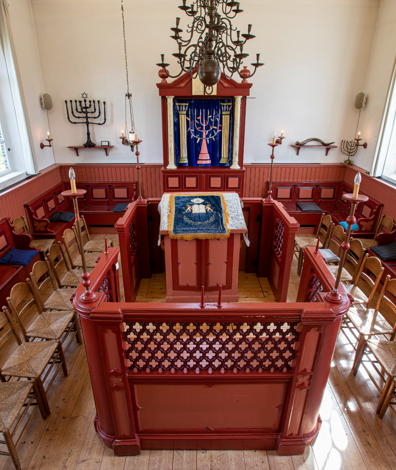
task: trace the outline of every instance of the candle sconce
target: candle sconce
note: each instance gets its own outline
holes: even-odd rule
[[[129,133],[129,139],[125,136],[124,135],[122,130],[122,134],[120,138],[122,140],[122,144],[126,146],[129,146],[133,153],[136,145],[135,141],[137,140],[137,135],[132,133]]]
[[[40,144],[40,148],[43,149],[46,147],[52,147],[51,141],[52,143],[53,139],[49,137],[51,136],[49,135],[51,134],[47,133],[48,138],[46,139],[45,139],[48,143],[49,144],[44,144],[42,141]]]

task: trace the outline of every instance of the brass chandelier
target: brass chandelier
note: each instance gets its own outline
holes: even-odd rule
[[[170,29],[173,33],[171,37],[177,42],[178,51],[172,55],[177,58],[181,68],[180,72],[172,77],[166,69],[170,64],[164,62],[164,54],[161,54],[161,63],[156,64],[163,69],[168,77],[177,78],[184,72],[190,72],[194,79],[198,74],[202,83],[209,88],[219,83],[222,71],[228,80],[237,72],[240,77],[247,78],[241,74],[242,61],[250,55],[243,52],[244,45],[251,39],[256,37],[251,33],[252,25],[248,25],[248,33],[242,34],[230,21],[244,11],[240,9],[240,2],[225,0],[194,0],[190,6],[186,5],[186,0],[182,0],[183,4],[177,7],[185,12],[187,16],[192,18],[192,23],[187,26],[187,39],[183,39],[180,35],[183,31],[179,28],[180,18],[176,18],[176,26]],[[255,70],[248,76],[253,77],[258,67],[265,65],[259,62],[261,54],[257,54],[256,62],[251,64]],[[193,42],[195,36],[198,35],[197,41]]]

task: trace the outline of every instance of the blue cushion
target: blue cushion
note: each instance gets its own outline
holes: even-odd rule
[[[348,225],[346,221],[343,221],[338,224],[340,225],[344,228],[345,232],[348,228]],[[358,229],[359,227],[359,226],[356,222],[354,225],[353,223],[351,230],[354,231]]]
[[[0,264],[11,265],[18,265],[27,266],[34,257],[38,252],[37,250],[19,250],[12,247],[0,260]]]
[[[117,203],[115,207],[114,207],[112,211],[115,212],[124,212],[129,204],[129,202],[125,203]]]
[[[65,223],[69,222],[74,219],[75,215],[73,212],[62,212],[58,211],[50,217],[49,218],[50,221],[53,222],[65,222]]]

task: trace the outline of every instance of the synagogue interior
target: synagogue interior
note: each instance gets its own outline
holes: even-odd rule
[[[16,469],[123,470],[392,470],[396,465],[396,1],[388,0],[0,0],[0,470]]]

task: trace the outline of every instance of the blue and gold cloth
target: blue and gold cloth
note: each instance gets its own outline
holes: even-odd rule
[[[182,239],[186,240],[197,239],[214,239],[227,238],[231,235],[228,225],[228,215],[227,206],[223,194],[210,194],[210,195],[199,193],[201,194],[179,195],[170,195],[170,207],[168,225],[169,237],[172,239]]]

